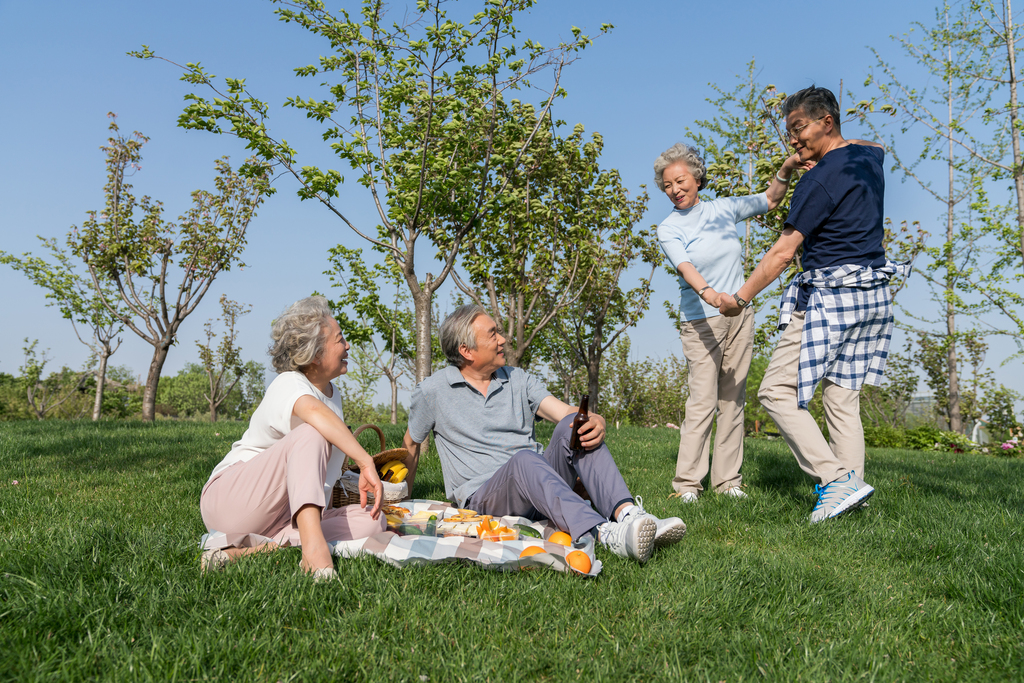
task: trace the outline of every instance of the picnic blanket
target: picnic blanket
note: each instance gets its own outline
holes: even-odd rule
[[[363,539],[331,543],[333,555],[345,559],[367,554],[399,568],[415,565],[459,561],[472,563],[490,569],[513,571],[536,567],[544,567],[557,571],[581,574],[568,565],[565,556],[574,550],[581,550],[590,557],[592,564],[590,572],[583,576],[596,577],[601,571],[601,562],[595,558],[593,540],[588,536],[586,542],[569,547],[543,540],[559,530],[547,520],[535,521],[515,516],[500,517],[501,524],[510,528],[515,524],[526,524],[539,531],[543,538],[528,538],[524,536],[514,541],[485,541],[474,537],[452,536],[444,537],[413,535],[400,535],[389,530]],[[429,500],[406,500],[399,505],[410,510],[410,514],[425,510],[437,511],[439,520],[457,513],[457,509],[445,502]],[[227,547],[226,535],[216,530],[202,536],[200,545],[205,549]],[[520,559],[519,555],[529,546],[541,546],[544,552]],[[249,543],[254,545],[271,540],[255,534],[249,534]]]

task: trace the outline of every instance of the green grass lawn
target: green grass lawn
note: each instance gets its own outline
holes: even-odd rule
[[[605,566],[596,581],[545,571],[503,573],[457,564],[395,569],[371,558],[338,561],[341,584],[316,585],[298,572],[299,550],[291,549],[246,559],[218,574],[199,574],[197,541],[204,530],[198,510],[199,491],[213,467],[243,430],[242,423],[0,423],[0,655],[2,680],[191,680],[489,681],[1002,680],[1024,680],[1024,491],[1024,462],[991,457],[887,450],[870,450],[866,479],[878,489],[869,508],[813,527],[806,522],[814,500],[812,486],[781,441],[748,440],[744,474],[751,500],[735,501],[708,495],[687,508],[668,498],[679,433],[664,429],[621,429],[608,437],[627,481],[654,514],[683,516],[689,531],[681,544],[658,552],[644,568],[597,550]],[[431,456],[417,480],[417,497],[444,498],[439,466]],[[398,441],[400,430],[390,429],[389,446]]]

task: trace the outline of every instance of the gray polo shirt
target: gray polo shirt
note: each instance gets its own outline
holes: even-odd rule
[[[541,402],[551,394],[540,379],[518,367],[502,367],[495,371],[485,396],[467,382],[457,367],[450,366],[421,381],[412,394],[408,427],[412,441],[421,444],[432,430],[443,471],[447,497],[463,508],[467,499],[518,451],[525,450],[542,453],[544,449],[534,438],[534,419]]]

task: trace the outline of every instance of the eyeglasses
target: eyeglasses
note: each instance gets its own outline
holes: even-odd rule
[[[817,122],[822,120],[826,116],[823,116],[806,123],[793,129],[789,129],[787,126],[786,133],[789,138],[794,138],[800,133],[807,127],[813,123]]]

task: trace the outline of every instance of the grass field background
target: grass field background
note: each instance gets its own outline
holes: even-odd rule
[[[878,489],[868,508],[813,527],[806,522],[814,501],[813,488],[781,441],[747,440],[744,474],[750,500],[737,501],[709,494],[686,508],[668,497],[679,433],[666,429],[622,428],[607,438],[628,483],[655,515],[680,515],[689,526],[686,538],[642,567],[598,550],[605,568],[595,581],[543,571],[503,573],[457,564],[395,569],[371,558],[337,561],[342,583],[317,586],[298,572],[299,550],[291,549],[245,559],[222,572],[203,576],[198,570],[199,492],[212,469],[244,429],[244,424],[84,422],[49,421],[0,424],[0,680],[498,681],[1024,680],[1024,461],[959,454],[869,450],[866,479]],[[417,479],[417,497],[444,498],[440,467],[431,454]],[[388,428],[388,446],[398,444],[401,428]]]

